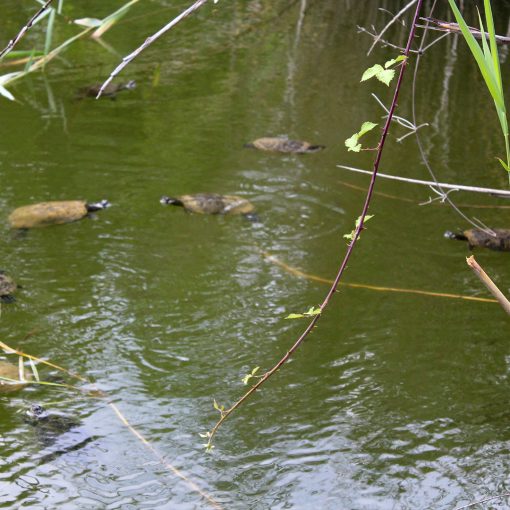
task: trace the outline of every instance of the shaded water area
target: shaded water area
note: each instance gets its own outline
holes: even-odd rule
[[[356,27],[384,26],[390,17],[378,5],[396,13],[403,3],[341,0],[243,0],[208,4],[141,55],[118,80],[136,79],[138,87],[111,100],[75,99],[76,89],[104,79],[125,54],[188,5],[182,1],[155,0],[138,4],[104,38],[110,50],[86,38],[77,42],[45,69],[9,88],[19,101],[0,100],[0,200],[2,265],[22,286],[13,305],[2,305],[0,340],[91,378],[163,457],[225,508],[423,509],[450,508],[509,491],[510,443],[508,394],[510,349],[507,318],[497,304],[342,286],[318,326],[289,363],[220,429],[213,454],[205,454],[199,433],[211,429],[218,416],[212,400],[228,406],[246,390],[241,378],[256,365],[268,370],[299,336],[306,322],[283,318],[321,303],[328,287],[323,283],[295,276],[262,255],[262,250],[307,273],[332,278],[347,246],[341,235],[350,232],[362,206],[368,178],[336,168],[339,163],[370,169],[373,153],[347,154],[343,142],[366,120],[381,122],[384,113],[369,92],[388,104],[392,91],[378,82],[358,83],[365,68],[396,56],[399,50],[378,46],[366,57],[372,39]],[[0,397],[0,508],[125,509],[189,509],[211,507],[190,485],[173,474],[127,430],[105,402],[52,388],[35,386]],[[488,297],[465,264],[467,246],[443,238],[444,231],[469,227],[449,206],[419,204],[435,194],[427,188],[379,180],[370,213],[374,214],[348,267],[345,282]],[[421,61],[416,84],[416,112],[426,155],[441,181],[507,189],[507,177],[494,160],[505,151],[493,107],[464,43],[450,35],[427,51]],[[12,208],[29,203],[74,198],[111,201],[112,207],[80,222],[13,235],[5,221]],[[159,203],[159,197],[207,191],[240,195],[254,202],[262,223],[251,223],[240,217],[194,215]],[[395,141],[407,131],[394,125],[380,171],[429,180],[413,136]],[[76,417],[80,424],[47,442],[16,411],[36,402]],[[261,153],[242,146],[257,137],[283,135],[328,146],[323,152],[304,156]],[[456,193],[451,196],[467,213],[494,227],[510,227],[510,210],[471,206],[510,205],[506,200]],[[2,0],[2,46],[30,16],[34,3]],[[65,1],[64,13],[67,18],[103,17],[122,4],[113,0]],[[508,295],[510,284],[509,255],[479,250],[476,257]],[[399,115],[411,117],[411,66],[399,102]],[[43,46],[43,22],[28,33],[22,47]],[[506,33],[509,9],[501,2],[495,13],[499,32]],[[62,42],[78,30],[61,20],[53,37]],[[406,29],[396,25],[384,35],[399,46],[405,42]],[[490,502],[485,508],[508,508],[505,498]],[[503,75],[509,84],[508,59],[503,49]],[[42,378],[52,374],[40,365]]]

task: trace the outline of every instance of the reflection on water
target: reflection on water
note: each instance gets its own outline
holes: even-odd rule
[[[2,265],[22,286],[13,306],[2,306],[2,341],[91,378],[165,459],[226,508],[428,509],[451,508],[508,490],[506,478],[509,461],[505,389],[508,384],[507,322],[496,305],[342,288],[316,330],[287,365],[220,430],[213,455],[204,454],[198,433],[209,430],[217,417],[212,401],[227,405],[243,394],[242,377],[254,367],[270,368],[302,331],[303,323],[282,318],[323,301],[324,285],[295,277],[263,258],[261,249],[306,272],[331,277],[346,247],[342,235],[352,229],[364,196],[351,186],[367,186],[363,176],[343,174],[337,163],[369,168],[372,154],[346,154],[342,143],[365,120],[379,121],[380,107],[369,97],[372,90],[387,104],[392,93],[380,84],[358,84],[363,69],[395,56],[396,50],[379,46],[367,59],[371,38],[355,27],[383,26],[390,16],[367,1],[250,1],[205,6],[127,68],[122,80],[135,79],[139,86],[111,101],[75,100],[75,90],[107,75],[119,59],[88,40],[73,45],[62,59],[12,89],[21,102],[0,104],[6,122],[0,123],[0,212],[4,218],[18,205],[53,199],[110,200],[113,205],[95,218],[15,236],[4,227]],[[39,386],[0,400],[0,508],[207,508],[209,503],[185,482],[172,474],[139,442],[100,399],[77,399],[73,393]],[[374,215],[348,268],[348,281],[462,294],[484,294],[465,267],[464,246],[443,240],[442,232],[465,226],[447,207],[416,207],[430,192],[381,181],[370,212]],[[448,37],[425,54],[420,65],[417,111],[426,150],[440,180],[503,188],[506,176],[490,162],[502,149],[493,133],[497,123],[463,43]],[[237,217],[195,215],[159,205],[160,196],[201,192],[237,194],[254,202],[262,222],[256,225]],[[183,8],[162,0],[134,8],[104,39],[120,54],[127,54],[138,40]],[[56,402],[57,409],[77,417],[81,424],[44,445],[16,412],[25,405]],[[426,179],[412,136],[394,144],[402,133],[397,126],[384,156],[382,171]],[[242,148],[250,139],[283,135],[328,146],[320,153],[300,156],[264,153]],[[508,273],[507,255],[480,251],[476,255],[505,290]],[[5,33],[13,33],[29,15],[9,0],[4,13]],[[112,3],[93,1],[84,6],[64,5],[69,17],[88,17]],[[480,208],[483,222],[506,227],[504,212]],[[406,32],[398,23],[384,35],[401,46]],[[409,89],[404,89],[399,114],[410,117]],[[401,8],[400,2],[386,1],[379,5],[392,13]],[[26,41],[43,37],[41,24]],[[491,508],[505,508],[505,499],[491,502]],[[67,29],[58,27],[56,37],[66,38]],[[508,13],[501,7],[498,27]],[[40,365],[42,378],[52,374]]]

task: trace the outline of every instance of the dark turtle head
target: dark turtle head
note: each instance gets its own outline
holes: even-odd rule
[[[164,205],[176,205],[180,206],[184,205],[182,203],[179,199],[166,196],[162,196],[160,200],[160,203]]]
[[[321,151],[322,150],[326,148],[326,146],[322,145],[310,145],[306,150],[306,152],[312,153]]]
[[[29,420],[35,422],[47,418],[48,414],[44,407],[39,404],[32,404],[28,410],[26,411],[26,415]]]
[[[99,210],[104,209],[110,206],[111,205],[109,201],[104,199],[99,202],[95,203],[88,203],[87,205],[87,209],[89,212],[93,212]]]
[[[447,231],[444,233],[444,237],[448,239],[466,241],[467,239],[466,235],[465,235],[461,233],[455,233],[451,231]]]

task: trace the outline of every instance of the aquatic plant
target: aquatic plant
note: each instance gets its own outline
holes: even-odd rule
[[[448,0],[451,8],[459,26],[463,36],[467,43],[477,63],[486,85],[494,102],[503,135],[505,140],[506,158],[506,162],[499,158],[497,158],[500,163],[509,174],[509,182],[510,180],[510,151],[509,132],[499,58],[493,17],[490,0],[484,0],[485,22],[489,38],[489,43],[487,40],[487,35],[482,18],[478,11],[481,37],[481,45],[479,45],[459,10],[454,0]]]
[[[0,53],[0,60],[4,59],[8,54],[23,58],[14,63],[25,63],[24,70],[12,72],[0,76],[0,95],[10,100],[15,100],[14,95],[5,87],[15,81],[25,77],[29,74],[42,68],[73,43],[87,35],[93,30],[91,37],[96,40],[115,24],[128,12],[129,8],[141,0],[131,0],[109,15],[102,19],[86,18],[74,20],[75,25],[86,27],[77,34],[71,37],[52,49],[56,17],[61,15],[64,0],[58,0],[56,7],[49,5],[55,0],[47,0],[35,14]],[[43,51],[36,48],[15,52],[11,51],[18,43],[30,28],[40,22],[48,16],[48,21]]]

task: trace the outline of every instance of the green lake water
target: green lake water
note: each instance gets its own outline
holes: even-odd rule
[[[0,99],[0,166],[1,266],[22,285],[15,304],[1,306],[0,341],[90,378],[107,396],[104,400],[77,398],[76,392],[34,386],[0,397],[0,508],[61,509],[193,509],[212,507],[197,486],[226,509],[453,509],[478,499],[509,492],[510,438],[508,395],[510,355],[509,319],[496,303],[342,286],[316,328],[287,365],[225,423],[216,436],[213,454],[205,454],[199,434],[211,429],[218,417],[212,399],[227,407],[246,391],[241,379],[256,365],[269,370],[300,335],[307,322],[283,318],[321,303],[329,287],[324,283],[296,276],[263,255],[269,253],[288,266],[331,280],[347,248],[342,235],[351,231],[362,206],[369,178],[337,168],[341,164],[370,169],[373,152],[347,153],[343,143],[366,119],[382,124],[384,112],[370,93],[389,106],[392,90],[379,82],[358,83],[365,68],[397,56],[399,50],[378,46],[366,57],[373,38],[356,28],[383,27],[394,13],[404,2],[333,0],[247,0],[210,2],[163,37],[126,68],[117,81],[137,80],[137,89],[120,93],[116,100],[75,99],[78,88],[105,79],[122,57],[188,5],[184,1],[153,0],[139,3],[103,39],[108,48],[86,38],[73,44],[46,68],[8,87],[18,102]],[[444,231],[468,229],[468,223],[445,204],[418,205],[437,196],[429,188],[380,180],[369,212],[373,215],[349,264],[344,281],[348,283],[490,298],[466,265],[467,245],[443,238]],[[493,158],[505,152],[494,108],[464,42],[450,35],[425,52],[417,70],[415,107],[425,153],[440,181],[508,189],[508,178]],[[49,200],[107,198],[113,206],[79,222],[17,234],[9,230],[6,217],[17,206]],[[262,222],[253,224],[240,217],[194,215],[159,203],[160,196],[201,192],[238,194],[254,203]],[[380,171],[430,180],[413,136],[397,141],[407,130],[395,124],[390,132]],[[510,200],[454,192],[450,196],[466,214],[492,226],[510,228]],[[66,1],[53,36],[60,43],[79,31],[68,19],[105,16],[123,4],[121,0]],[[21,418],[24,409],[34,403],[76,417],[81,423],[49,442]],[[302,156],[263,153],[243,148],[244,143],[262,136],[287,136],[328,146],[323,152]],[[2,47],[33,13],[34,1],[2,1]],[[510,293],[510,254],[478,250],[475,256],[506,294]],[[397,114],[411,119],[414,56],[402,89]],[[158,453],[159,460],[118,419],[108,403],[112,401]],[[44,46],[45,21],[26,34],[21,49]],[[510,8],[498,1],[495,11],[498,32],[506,33]],[[397,23],[383,37],[404,46],[408,30]],[[508,48],[502,48],[503,79],[510,83]],[[38,364],[41,379],[61,381],[56,372]],[[490,501],[484,508],[508,509],[509,498]],[[450,16],[444,4],[435,14],[438,18]],[[368,134],[365,146],[375,146],[376,135]],[[187,482],[168,469],[168,463],[181,472]]]

